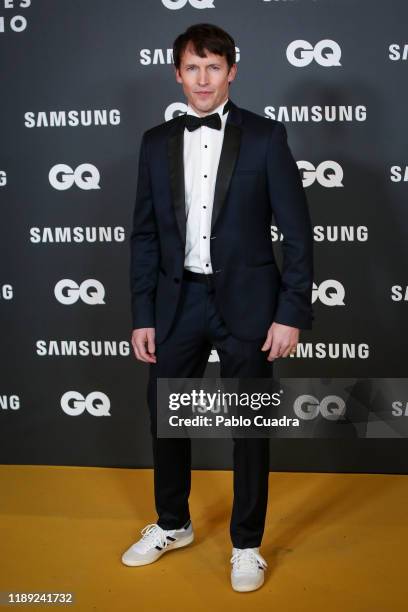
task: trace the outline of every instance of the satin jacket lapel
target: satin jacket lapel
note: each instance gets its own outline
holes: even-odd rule
[[[231,100],[231,105],[226,122],[223,141],[218,168],[215,187],[211,226],[212,230],[225,202],[235,164],[238,156],[241,138],[241,126],[242,116],[238,107]],[[186,238],[185,186],[184,179],[184,161],[183,157],[184,125],[182,119],[176,121],[168,137],[168,155],[170,182],[172,197],[172,201],[180,234],[183,244],[185,244]]]
[[[183,244],[185,244],[186,238],[186,219],[185,196],[184,167],[183,151],[184,133],[184,121],[180,118],[174,125],[172,130],[168,138],[168,155],[170,183],[172,198],[172,202],[175,212],[178,227]]]
[[[238,155],[240,146],[242,129],[240,125],[241,121],[241,114],[237,106],[233,104],[229,111],[225,127],[223,142],[220,157],[216,179],[211,224],[211,231],[212,231],[219,215],[225,202],[232,176],[234,168]]]

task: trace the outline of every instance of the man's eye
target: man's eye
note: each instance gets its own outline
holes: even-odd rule
[[[195,70],[196,67],[194,66],[191,66],[187,67],[187,70]],[[221,68],[218,66],[212,66],[210,67],[214,70],[218,70],[217,71]]]

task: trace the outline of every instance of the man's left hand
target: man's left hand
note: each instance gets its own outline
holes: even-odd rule
[[[299,338],[300,330],[297,328],[273,322],[268,331],[265,342],[261,349],[263,351],[270,350],[267,360],[272,361],[277,358],[282,357],[287,357],[290,353],[294,354]]]

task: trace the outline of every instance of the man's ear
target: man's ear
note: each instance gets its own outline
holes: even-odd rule
[[[228,82],[231,83],[235,78],[237,71],[237,64],[235,63],[231,66],[228,77]]]
[[[181,83],[182,81],[179,70],[178,68],[174,67],[175,71],[175,77],[177,82]]]

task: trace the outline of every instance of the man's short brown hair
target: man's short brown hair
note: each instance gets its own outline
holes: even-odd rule
[[[211,53],[220,55],[226,57],[229,70],[236,61],[235,46],[234,39],[225,31],[221,28],[215,25],[207,23],[199,23],[191,26],[183,33],[176,38],[173,44],[173,58],[175,67],[179,70],[181,63],[181,59],[184,52],[189,43],[191,43],[196,53],[199,57],[206,57],[206,50]]]

